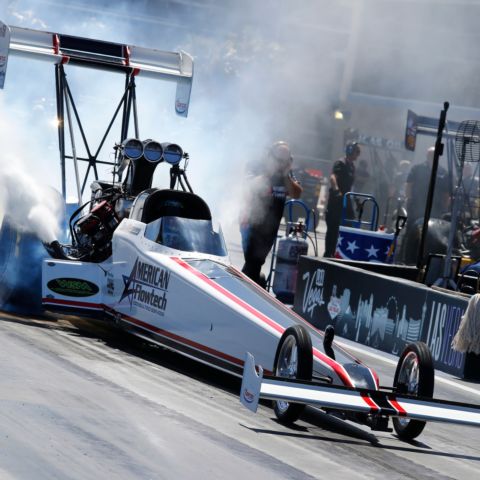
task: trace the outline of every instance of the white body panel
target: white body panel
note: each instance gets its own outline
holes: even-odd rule
[[[258,362],[268,371],[272,371],[276,349],[282,333],[290,326],[301,323],[310,331],[313,345],[314,372],[319,375],[330,375],[335,383],[349,385],[355,384],[343,365],[356,360],[337,349],[337,362],[323,354],[323,335],[316,330],[229,264],[229,259],[195,252],[184,252],[166,247],[145,237],[146,224],[132,219],[125,219],[114,232],[112,245],[113,254],[109,261],[97,264],[62,260],[45,260],[43,267],[43,303],[48,308],[70,309],[75,314],[87,314],[92,311],[103,312],[136,335],[146,338],[220,369],[240,375],[246,351],[253,351]],[[70,296],[55,285],[67,278],[71,282],[79,281],[78,289],[86,282],[98,286],[98,292],[87,297],[79,297],[76,291]],[[374,377],[368,372],[372,386]],[[55,279],[53,291],[49,286]]]

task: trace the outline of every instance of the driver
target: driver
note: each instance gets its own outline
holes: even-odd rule
[[[275,241],[282,216],[286,197],[299,198],[302,192],[302,188],[293,174],[292,169],[293,160],[289,145],[283,141],[278,141],[271,146],[265,162],[251,171],[248,177],[249,181],[248,186],[249,190],[246,200],[247,211],[242,216],[240,222],[240,229],[242,237],[242,245],[245,261],[242,272],[264,288],[266,285],[265,277],[261,274],[261,269],[269,252]]]

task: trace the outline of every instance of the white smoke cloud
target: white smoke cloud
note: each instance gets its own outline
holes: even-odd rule
[[[342,84],[369,95],[383,95],[396,91],[400,95],[430,102],[420,114],[438,114],[443,100],[473,101],[476,97],[476,65],[464,61],[472,49],[466,32],[474,15],[467,14],[476,2],[442,2],[441,6],[430,0],[411,2],[379,0],[333,0],[210,2],[154,2],[142,1],[126,2],[77,0],[66,3],[55,0],[17,0],[2,7],[7,23],[167,50],[185,50],[195,57],[195,72],[189,119],[176,117],[173,110],[174,85],[138,78],[137,85],[141,137],[178,143],[190,154],[189,177],[195,191],[205,198],[224,225],[224,230],[235,229],[245,181],[242,176],[247,161],[264,160],[266,148],[278,139],[289,141],[295,157],[307,156],[329,160],[337,155],[330,112],[340,100]],[[39,181],[59,188],[58,157],[55,132],[46,125],[55,116],[53,68],[47,64],[10,59],[4,93],[6,113],[20,117],[18,127],[28,139],[27,167]],[[122,93],[123,76],[67,67],[67,73],[88,138],[97,144]],[[354,110],[349,124],[367,134],[399,139],[403,137],[408,102],[403,102],[401,108],[365,109],[353,103],[348,106]],[[120,128],[115,127],[106,142],[102,159],[109,159]],[[156,176],[156,186],[168,186],[168,170],[161,165]],[[458,74],[445,62],[460,55]],[[109,167],[99,167],[101,178],[111,179]],[[67,179],[74,178],[70,164],[67,169]],[[69,182],[69,195],[74,193],[73,182]]]
[[[22,167],[22,162],[17,159],[16,166],[0,161],[0,202],[1,206],[0,217],[0,229],[3,221],[7,220],[21,232],[35,234],[41,241],[49,243],[59,238],[62,215],[62,200],[60,194],[49,187],[43,186],[27,173],[28,169]]]

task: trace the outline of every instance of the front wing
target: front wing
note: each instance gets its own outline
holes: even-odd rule
[[[313,405],[325,408],[386,416],[393,416],[417,420],[453,423],[476,426],[480,426],[480,406],[476,405],[413,396],[404,394],[375,390],[359,389],[315,382],[309,382],[270,376],[263,378],[263,369],[256,373],[254,356],[247,352],[245,362],[240,397],[241,403],[251,411],[256,412],[260,399],[280,400]]]

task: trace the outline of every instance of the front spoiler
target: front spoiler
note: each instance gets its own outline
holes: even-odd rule
[[[278,400],[313,405],[324,408],[364,413],[376,416],[398,417],[416,420],[452,423],[476,426],[480,426],[480,405],[446,401],[378,390],[359,389],[328,384],[288,379],[272,376],[264,377],[260,366],[258,375],[255,369],[255,361],[253,355],[247,353],[245,361],[240,397],[241,404],[255,413],[260,399]]]

